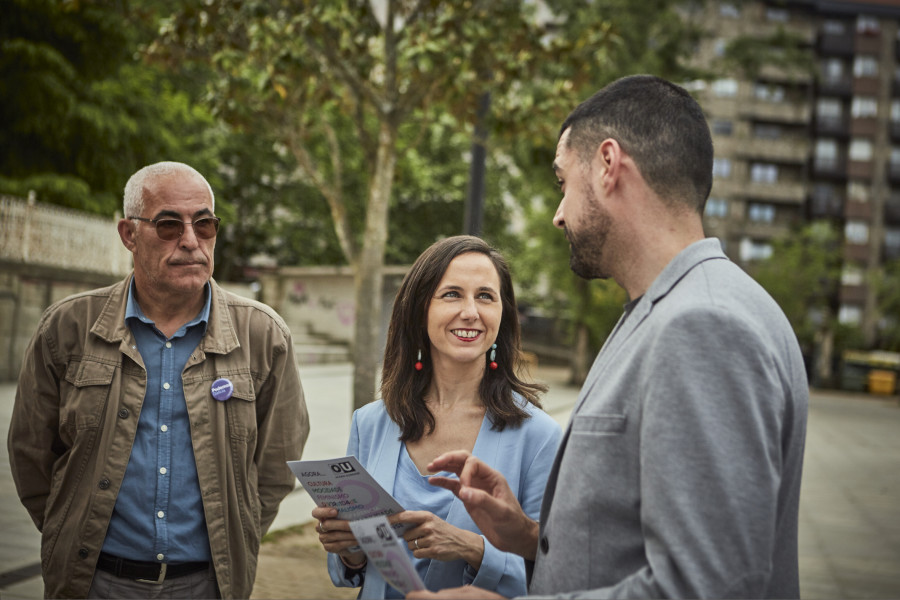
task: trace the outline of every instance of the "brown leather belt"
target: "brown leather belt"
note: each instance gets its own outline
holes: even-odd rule
[[[210,562],[192,562],[168,564],[133,560],[118,557],[101,552],[98,559],[97,568],[117,576],[147,583],[161,584],[168,578],[177,578],[208,569]]]

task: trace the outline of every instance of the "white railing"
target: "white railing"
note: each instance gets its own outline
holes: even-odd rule
[[[122,244],[117,233],[115,218],[104,218],[78,211],[7,196],[0,196],[0,260],[89,272],[125,276],[132,268],[131,254]]]

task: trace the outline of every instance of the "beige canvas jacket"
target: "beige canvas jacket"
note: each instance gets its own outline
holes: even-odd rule
[[[42,534],[42,568],[47,598],[86,597],[122,479],[126,470],[144,396],[146,373],[133,337],[124,320],[129,277],[117,285],[68,297],[47,309],[28,348],[20,376],[8,440],[11,467],[18,494]],[[281,318],[269,307],[224,291],[212,280],[212,301],[207,331],[182,372],[183,388],[193,435],[193,445],[213,561],[222,598],[249,598],[254,582],[260,538],[272,522],[282,499],[293,489],[295,480],[285,461],[300,458],[309,430],[308,416],[293,351],[290,332]],[[232,398],[222,403],[211,398],[211,382],[225,376],[236,386]]]

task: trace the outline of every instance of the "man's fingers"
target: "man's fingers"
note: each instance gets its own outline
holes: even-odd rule
[[[427,466],[428,470],[433,472],[438,471],[449,471],[459,475],[465,465],[466,461],[471,455],[468,451],[462,450],[458,450],[445,453],[437,457]]]
[[[458,496],[459,490],[461,485],[459,479],[442,476],[433,476],[429,478],[429,484],[449,490],[454,494]]]

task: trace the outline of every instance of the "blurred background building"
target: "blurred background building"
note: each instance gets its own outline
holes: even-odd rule
[[[869,344],[874,338],[881,320],[871,279],[884,262],[900,257],[900,38],[898,34],[900,3],[896,0],[844,1],[791,0],[774,2],[717,2],[706,7],[701,17],[713,34],[698,48],[698,62],[708,64],[722,56],[730,41],[746,35],[765,39],[795,39],[800,53],[812,58],[812,69],[788,68],[761,59],[759,68],[702,85],[701,102],[708,115],[716,149],[713,189],[705,210],[706,234],[720,238],[728,255],[744,267],[772,255],[772,240],[808,222],[829,221],[843,234],[841,283],[832,304],[841,324],[858,326]]]

